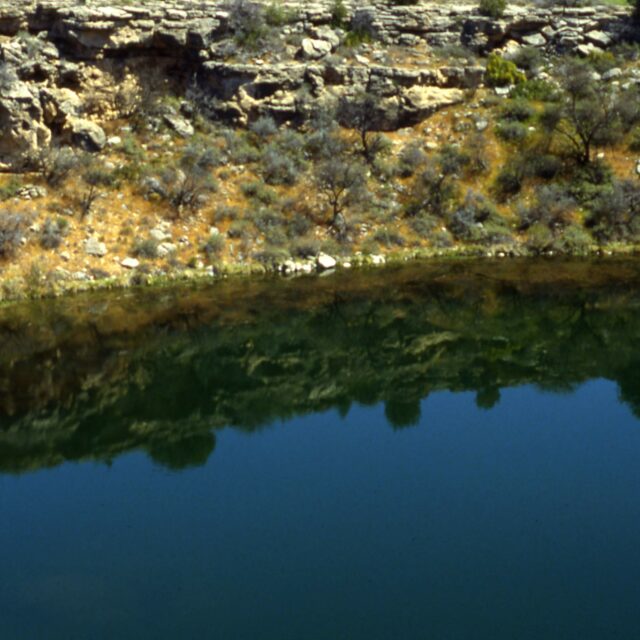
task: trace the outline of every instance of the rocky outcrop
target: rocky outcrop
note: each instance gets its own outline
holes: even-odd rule
[[[136,5],[80,5],[72,1],[9,3],[0,1],[0,169],[18,170],[52,142],[74,144],[95,152],[106,144],[102,122],[126,113],[132,93],[144,94],[144,85],[160,75],[171,80],[176,90],[194,94],[209,114],[243,125],[264,114],[283,122],[302,122],[316,103],[354,95],[363,90],[375,91],[383,98],[385,128],[391,129],[418,122],[438,109],[460,101],[463,89],[482,83],[482,66],[438,66],[428,52],[434,47],[463,44],[482,54],[497,48],[527,45],[551,51],[577,51],[584,54],[617,43],[630,30],[626,9],[609,7],[560,9],[512,8],[498,21],[478,15],[475,6],[425,3],[405,8],[381,2],[364,5],[346,2],[345,30],[332,27],[332,2],[324,0],[310,4],[292,1],[283,5],[288,17],[272,29],[272,41],[258,54],[238,45],[237,21],[230,3],[164,0]],[[344,43],[349,24],[365,25],[374,42],[343,58],[334,54]],[[187,138],[191,127],[176,113],[163,114],[164,122]],[[410,55],[417,51],[424,52],[424,64]],[[393,59],[386,54],[390,46],[397,55]]]

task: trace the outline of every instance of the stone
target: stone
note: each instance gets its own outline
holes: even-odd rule
[[[416,86],[409,89],[403,94],[402,109],[403,114],[407,116],[408,121],[419,122],[440,109],[461,103],[464,99],[464,94],[462,90],[453,88],[446,88],[422,86]]]
[[[7,73],[7,77],[0,93],[0,145],[0,167],[17,170],[21,170],[28,164],[29,160],[37,155],[42,148],[47,148],[51,139],[51,132],[43,120],[43,111],[38,92],[26,83],[19,81]]]
[[[158,257],[165,257],[168,255],[177,251],[177,247],[174,243],[163,242],[158,245],[157,252]]]
[[[125,268],[130,269],[135,269],[140,265],[140,261],[138,259],[130,257],[127,257],[120,261],[120,265]]]
[[[602,74],[602,79],[606,81],[619,78],[622,74],[622,70],[621,69],[616,67],[611,69],[607,71]]]
[[[308,38],[304,38],[301,43],[301,46],[299,54],[303,59],[314,60],[324,57],[332,51],[332,47],[331,43],[325,40],[321,40]]]
[[[612,40],[610,36],[602,31],[594,30],[586,33],[584,37],[587,42],[599,47],[604,48],[608,47],[611,44]]]
[[[193,126],[185,117],[175,114],[165,114],[163,118],[167,125],[181,137],[188,138],[194,135],[195,131]]]
[[[103,129],[97,124],[89,120],[81,118],[71,118],[67,120],[72,143],[77,146],[89,152],[97,152],[103,149],[106,145],[106,136]]]
[[[523,44],[529,46],[538,47],[542,47],[546,45],[546,39],[542,34],[538,33],[534,33],[532,34],[526,35],[521,38]]]
[[[316,259],[316,264],[319,270],[327,270],[335,268],[337,264],[337,262],[333,257],[328,255],[324,253],[320,253]]]
[[[158,242],[162,242],[171,236],[161,229],[157,228],[153,228],[149,233],[150,238]]]
[[[93,237],[86,240],[84,244],[84,249],[86,254],[91,256],[98,257],[102,257],[106,255],[108,251],[105,243],[100,241],[96,238]]]

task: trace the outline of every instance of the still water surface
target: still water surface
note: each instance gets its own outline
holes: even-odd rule
[[[0,321],[0,514],[0,638],[219,638],[223,639],[562,638],[633,638],[640,631],[640,309],[639,267],[625,264],[591,282],[581,267],[563,280],[554,269],[525,274],[471,269],[472,276],[417,269],[323,281],[167,294],[163,304],[141,297],[108,298],[6,311]]]

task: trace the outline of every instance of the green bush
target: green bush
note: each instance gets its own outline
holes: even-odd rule
[[[211,234],[207,240],[202,246],[202,250],[209,259],[216,257],[221,253],[224,248],[225,244],[224,238],[221,234],[217,233],[218,234]]]
[[[530,100],[545,102],[552,102],[559,99],[559,93],[558,88],[548,81],[541,79],[531,79],[520,83],[511,91],[511,96],[515,98],[524,98]]]
[[[485,81],[489,86],[500,87],[511,85],[517,85],[526,81],[524,73],[520,71],[514,63],[503,58],[498,53],[491,53],[488,58],[485,77]]]
[[[506,9],[507,4],[506,0],[480,0],[478,7],[480,14],[494,18],[498,18],[502,17]]]
[[[27,225],[27,219],[22,215],[0,210],[0,259],[5,259],[13,257],[16,253],[21,244]]]
[[[500,112],[500,118],[506,120],[521,122],[527,122],[535,115],[536,111],[532,104],[524,98],[515,98],[505,102]]]
[[[150,259],[158,258],[158,250],[159,242],[151,238],[147,239],[140,239],[136,240],[132,248],[131,252],[134,257]]]
[[[44,223],[40,232],[40,237],[39,242],[41,247],[47,249],[56,249],[61,245],[63,237],[68,233],[69,227],[69,221],[64,218],[58,218],[54,220],[47,218]]]
[[[347,23],[348,11],[342,0],[334,0],[334,1],[331,7],[331,20],[330,25],[334,28],[346,29]]]
[[[497,124],[495,130],[497,137],[506,142],[517,145],[521,144],[528,137],[528,128],[520,122],[508,121],[504,121]]]

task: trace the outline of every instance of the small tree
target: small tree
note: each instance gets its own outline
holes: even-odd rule
[[[564,97],[561,103],[547,106],[541,116],[541,123],[548,132],[558,136],[567,143],[571,154],[580,165],[587,165],[592,162],[594,148],[615,141],[619,132],[620,114],[615,97],[607,86],[594,80],[591,71],[583,62],[570,62],[562,70],[561,79]]]
[[[351,99],[344,97],[340,100],[337,113],[339,122],[347,127],[356,131],[360,142],[362,155],[369,164],[373,163],[376,158],[386,147],[386,140],[380,133],[383,123],[383,115],[379,106],[380,97],[368,92],[364,92]]]
[[[361,164],[342,159],[321,161],[316,167],[314,178],[315,186],[327,204],[330,210],[329,225],[339,232],[343,232],[345,228],[344,212],[347,207],[362,201],[365,194],[365,173]]]

